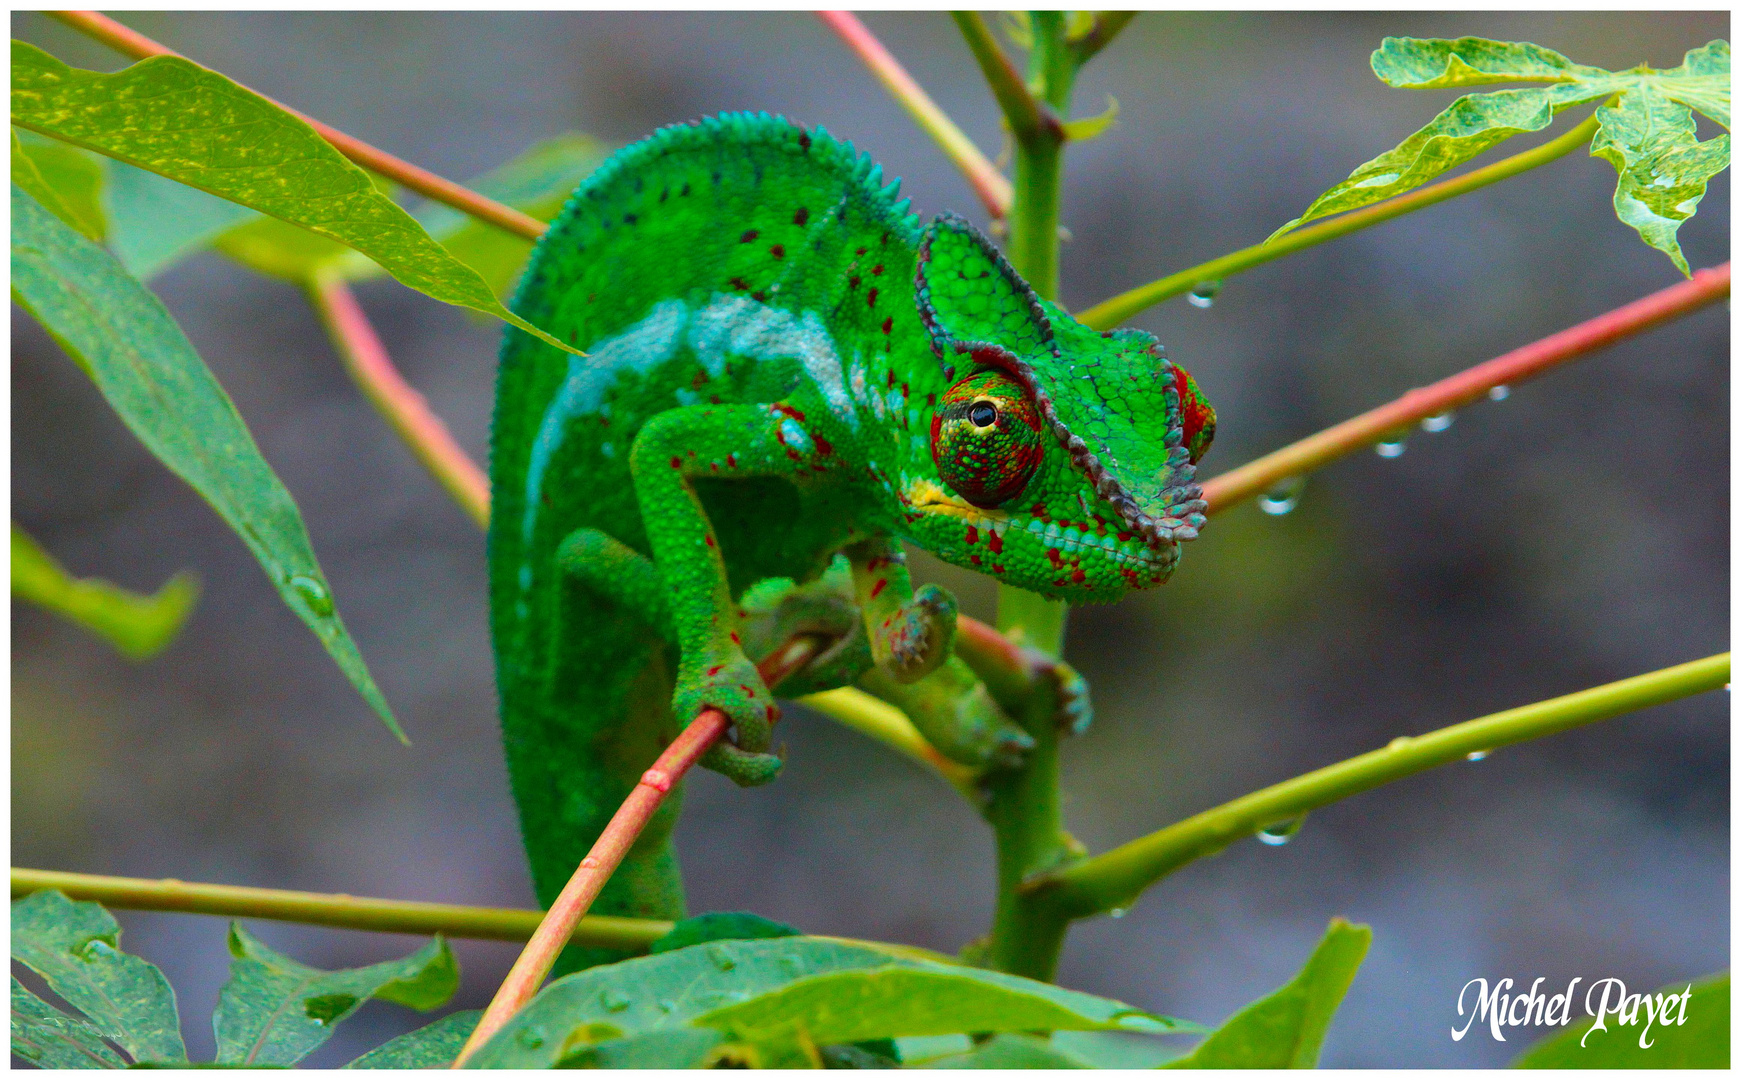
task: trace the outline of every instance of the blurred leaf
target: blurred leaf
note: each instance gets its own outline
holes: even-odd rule
[[[233,922],[230,929],[231,977],[222,990],[213,1020],[220,1064],[291,1065],[325,1042],[335,1026],[371,997],[428,1010],[444,1004],[458,987],[458,968],[448,944],[439,934],[410,957],[360,968],[329,972],[304,965],[270,949]]]
[[[1007,1032],[998,1035],[968,1053],[931,1059],[922,1064],[925,1069],[1085,1069],[1093,1067],[1090,1063],[1063,1051],[1046,1039],[1031,1035]]]
[[[1087,141],[1097,137],[1111,127],[1119,114],[1119,105],[1117,99],[1108,94],[1107,99],[1107,109],[1097,116],[1069,121],[1062,125],[1066,138],[1072,141]]]
[[[1619,176],[1612,202],[1619,220],[1635,229],[1646,243],[1666,253],[1684,275],[1691,272],[1676,238],[1679,225],[1693,216],[1710,180],[1729,166],[1730,136],[1725,134],[1704,142],[1698,141],[1691,110],[1647,84],[1621,96],[1617,105],[1597,108],[1598,127],[1590,153],[1611,162]]]
[[[708,942],[723,940],[746,940],[801,936],[802,930],[747,912],[711,912],[679,921],[668,934],[654,941],[648,951],[657,954]]]
[[[1726,1069],[1730,1068],[1730,976],[1724,974],[1690,984],[1690,996],[1684,1006],[1670,1005],[1676,1022],[1645,1027],[1646,1012],[1640,1007],[1637,1023],[1625,1027],[1616,1023],[1611,1013],[1605,1016],[1605,1030],[1590,1032],[1595,1019],[1587,1018],[1559,1034],[1537,1043],[1511,1063],[1513,1068],[1572,1069]],[[1689,991],[1688,983],[1666,985],[1651,996],[1654,1001]],[[1649,1040],[1649,1047],[1640,1046],[1641,1040]]]
[[[400,1036],[372,1050],[346,1065],[345,1069],[432,1069],[448,1067],[457,1056],[482,1015],[482,1010],[465,1010],[448,1015],[424,1027]]]
[[[257,211],[118,160],[109,159],[105,201],[110,224],[109,245],[125,268],[134,276],[145,282],[242,222],[262,218]],[[304,230],[293,229],[299,236],[314,236]]]
[[[66,1015],[42,1001],[13,976],[11,982],[11,1052],[39,1068],[52,1069],[123,1069],[126,1063],[102,1040],[100,1032],[87,1021]]]
[[[335,609],[296,504],[263,458],[232,403],[161,303],[104,250],[75,233],[14,185],[12,189],[12,286],[15,297],[89,375],[126,424],[161,461],[195,488],[244,539],[288,605],[314,632],[356,688],[401,741],[403,735]]]
[[[101,158],[66,144],[14,129],[12,133],[12,178],[59,218],[88,238],[100,242],[104,239],[106,223],[101,200],[104,176]]]
[[[573,1040],[568,1051],[556,1065],[561,1068],[602,1069],[682,1069],[706,1067],[714,1064],[715,1050],[727,1042],[721,1033],[707,1029],[675,1028],[621,1037],[608,1037],[596,1042]]]
[[[346,159],[303,121],[220,74],[176,56],[154,56],[110,75],[73,68],[29,43],[14,41],[12,49],[12,119],[15,124],[83,146],[279,218],[363,252],[403,283],[438,300],[496,316],[570,353],[576,351],[504,309],[481,277],[442,248],[409,215],[375,188],[367,173]]]
[[[596,1025],[608,1025],[622,1037],[662,1029],[682,1028],[695,1017],[722,1004],[742,1000],[814,974],[845,969],[881,967],[905,962],[880,949],[819,938],[794,937],[774,939],[714,942],[585,969],[552,982],[466,1062],[472,1068],[547,1068],[579,1047],[617,1037],[600,1035]]]
[[[105,637],[123,654],[135,660],[147,659],[174,640],[193,607],[199,591],[195,577],[183,571],[166,582],[154,596],[143,596],[96,578],[74,579],[14,523],[12,527],[11,558],[12,593],[61,615]]]
[[[796,1036],[815,1044],[846,1043],[878,1038],[970,1032],[1054,1030],[1119,1030],[1153,1032],[1191,1029],[1190,1025],[1140,1010],[1123,1003],[996,971],[915,961],[865,970],[847,970],[814,975],[695,1017],[694,1024],[721,1030],[759,1045],[776,1044]]]
[[[111,915],[97,902],[74,902],[56,890],[44,890],[11,904],[11,956],[42,977],[53,991],[87,1017],[96,1030],[126,1051],[135,1061],[186,1062],[173,990],[156,966],[119,950],[120,928]]]
[[[1542,130],[1566,107],[1604,98],[1614,99],[1597,111],[1600,124],[1591,152],[1612,162],[1620,175],[1614,201],[1617,215],[1648,243],[1667,253],[1684,274],[1688,269],[1674,236],[1681,222],[1692,216],[1709,180],[1729,164],[1729,139],[1726,135],[1698,143],[1691,110],[1697,110],[1728,129],[1730,120],[1729,45],[1719,40],[1687,53],[1678,67],[1661,71],[1642,65],[1619,73],[1573,63],[1561,54],[1537,45],[1469,37],[1452,40],[1387,37],[1372,57],[1373,71],[1387,84],[1401,88],[1428,89],[1518,81],[1548,82],[1550,86],[1465,95],[1394,149],[1360,166],[1344,181],[1317,198],[1305,213],[1271,234],[1271,241],[1301,224],[1382,201],[1418,187],[1513,135]]]
[[[1175,1045],[1179,1040],[1117,1032],[1075,1031],[1059,1031],[1052,1034],[1051,1044],[1054,1049],[1080,1060],[1092,1068],[1109,1069],[1151,1069],[1183,1056],[1189,1046],[1185,1044]]]
[[[1325,1034],[1371,943],[1371,927],[1335,918],[1301,972],[1285,986],[1239,1011],[1185,1057],[1166,1064],[1165,1068],[1310,1068],[1316,1065]]]

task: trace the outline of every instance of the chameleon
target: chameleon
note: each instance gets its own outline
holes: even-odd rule
[[[985,236],[951,213],[924,224],[868,156],[823,131],[764,114],[728,114],[665,128],[620,150],[584,180],[535,247],[511,305],[514,312],[586,353],[571,356],[510,326],[500,352],[490,449],[489,589],[504,747],[537,897],[547,906],[658,752],[706,706],[724,711],[732,727],[701,763],[746,786],[773,780],[783,763],[769,732],[780,710],[750,659],[787,631],[829,628],[840,640],[783,689],[858,684],[907,708],[918,728],[950,758],[989,769],[1018,763],[1031,738],[996,710],[952,648],[956,603],[943,589],[911,583],[902,542],[1011,585],[1080,605],[1163,584],[1205,519],[1193,468],[1215,434],[1215,413],[1193,380],[1142,330],[1093,331],[1034,293]],[[682,793],[674,790],[594,904],[595,913],[674,919],[684,916],[681,878],[671,841]],[[618,958],[620,953],[569,948],[560,971]]]

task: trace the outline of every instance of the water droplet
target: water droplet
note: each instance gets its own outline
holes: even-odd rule
[[[1207,309],[1212,307],[1223,283],[1219,280],[1205,280],[1197,283],[1187,296],[1188,301],[1192,306],[1202,309]]]
[[[709,946],[708,953],[709,957],[721,972],[730,972],[737,966],[737,962],[726,948],[717,945]]]
[[[330,618],[334,609],[330,595],[325,585],[311,576],[298,574],[291,577],[288,584],[317,616]]]
[[[1305,479],[1302,475],[1284,479],[1259,499],[1258,506],[1264,513],[1274,516],[1283,516],[1294,510],[1297,506],[1305,485]]]
[[[1488,397],[1493,401],[1504,401],[1510,396],[1511,392],[1510,388],[1504,384],[1500,384],[1490,388],[1488,392]]]
[[[1455,415],[1452,411],[1442,413],[1426,417],[1422,420],[1420,425],[1423,430],[1432,433],[1438,433],[1446,430],[1454,423]]]
[[[1128,912],[1128,908],[1122,907],[1116,907],[1109,909],[1108,913],[1111,918],[1118,919],[1123,918]]]
[[[675,1009],[675,1002],[668,1000],[660,1000],[657,1004],[657,1008],[664,1013],[672,1013]]]
[[[1412,737],[1406,736],[1398,736],[1392,740],[1387,744],[1387,748],[1392,750],[1401,749],[1412,743]]]
[[[527,1049],[539,1049],[545,1042],[544,1034],[541,1028],[528,1026],[516,1033],[516,1040]]]
[[[1486,750],[1473,751],[1465,755],[1465,760],[1471,762],[1477,762],[1483,760],[1489,755],[1490,751]]]
[[[631,999],[620,990],[613,988],[607,988],[601,996],[601,1002],[606,1009],[611,1012],[620,1012],[626,1010],[631,1003]]]
[[[94,961],[101,958],[110,958],[120,955],[118,949],[109,941],[101,937],[88,940],[74,949],[75,954],[87,961]]]
[[[1406,443],[1401,435],[1392,435],[1374,445],[1375,452],[1381,457],[1389,459],[1396,458],[1402,455],[1406,449]]]
[[[1302,827],[1304,815],[1266,826],[1257,833],[1257,838],[1263,843],[1270,846],[1281,846],[1290,842]]]

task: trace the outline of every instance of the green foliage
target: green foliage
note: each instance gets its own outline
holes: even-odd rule
[[[372,997],[427,1011],[446,1002],[457,988],[459,972],[449,946],[439,935],[411,956],[356,969],[328,972],[303,965],[268,948],[235,923],[230,928],[231,977],[221,994],[213,1020],[219,1064],[258,1065],[292,1065],[330,1038],[333,1027]]]
[[[193,607],[199,592],[197,580],[187,571],[175,575],[152,596],[143,596],[96,578],[74,579],[44,550],[14,523],[12,527],[11,556],[12,593],[102,635],[126,656],[139,661],[151,657],[173,641]]]
[[[100,1031],[86,1020],[59,1012],[32,993],[14,976],[11,981],[12,1052],[39,1068],[124,1068],[126,1063],[103,1041]]]
[[[1282,988],[1240,1010],[1186,1057],[1167,1064],[1171,1068],[1314,1068],[1329,1026],[1370,945],[1371,928],[1337,919],[1332,920],[1326,934],[1298,975]]]
[[[922,1063],[925,1069],[1082,1069],[1095,1067],[1090,1063],[1063,1051],[1041,1036],[1006,1032],[999,1034],[968,1052],[929,1059]]]
[[[103,179],[100,159],[79,149],[38,136],[20,133],[15,127],[12,131],[12,179],[63,221],[90,239],[100,242],[105,238],[106,220],[100,201]]]
[[[88,1019],[89,1032],[80,1027],[81,1021],[61,1017],[65,1039],[58,1053],[88,1046],[92,1030],[115,1043],[135,1061],[186,1062],[186,1053],[179,1029],[174,992],[156,966],[119,950],[120,928],[111,915],[95,902],[73,902],[57,891],[43,891],[11,904],[11,957],[42,977],[53,991]],[[26,1002],[27,1028],[37,1037],[56,1021]],[[13,996],[16,1049],[20,986],[15,985]]]
[[[216,237],[242,223],[262,217],[255,210],[117,160],[97,158],[108,166],[103,202],[108,218],[110,247],[127,271],[144,282],[212,242]]]
[[[311,628],[356,688],[398,737],[405,738],[337,613],[294,500],[264,460],[233,404],[158,299],[124,271],[111,254],[70,229],[14,184],[12,191],[12,284],[15,298],[37,319],[87,373],[124,422],[163,463],[194,487],[244,539],[287,604]]]
[[[1724,974],[1691,984],[1683,1023],[1643,1025],[1646,1014],[1641,1007],[1636,1024],[1619,1026],[1611,1014],[1605,1017],[1605,1030],[1590,1032],[1595,1020],[1589,1017],[1527,1050],[1512,1063],[1514,1068],[1571,1069],[1728,1069],[1730,1065],[1730,976]],[[1689,983],[1665,985],[1652,996],[1653,1000],[1688,991]],[[1677,1020],[1682,1010],[1676,1005],[1672,1011]]]
[[[1398,88],[1429,89],[1521,81],[1544,82],[1550,85],[1465,95],[1394,149],[1361,165],[1344,181],[1323,194],[1300,216],[1273,233],[1270,241],[1306,222],[1369,205],[1411,190],[1515,135],[1542,130],[1566,107],[1603,99],[1591,153],[1614,164],[1619,177],[1613,204],[1620,220],[1636,229],[1645,242],[1669,255],[1683,274],[1689,270],[1675,237],[1681,223],[1692,217],[1710,179],[1728,166],[1730,141],[1727,133],[1699,143],[1692,112],[1699,111],[1728,130],[1730,123],[1730,49],[1720,39],[1685,54],[1682,65],[1661,71],[1643,65],[1617,73],[1576,63],[1539,45],[1467,37],[1453,40],[1386,37],[1372,56],[1372,69],[1385,83]]]
[[[668,934],[652,943],[648,951],[655,954],[713,941],[759,939],[798,936],[803,933],[796,928],[749,912],[711,912],[679,921]]]
[[[369,175],[346,159],[301,119],[223,76],[177,56],[158,56],[109,75],[72,68],[34,46],[15,40],[12,51],[12,117],[14,124],[82,146],[247,206],[364,253],[404,284],[436,299],[500,318],[568,352],[575,350],[512,314],[496,299],[485,280],[432,239],[414,219],[376,188]]]

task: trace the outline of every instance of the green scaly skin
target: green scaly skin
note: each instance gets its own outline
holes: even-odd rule
[[[1075,603],[1102,602],[1164,582],[1203,518],[1191,467],[1213,433],[1213,411],[1146,334],[1095,333],[1034,296],[982,236],[953,216],[923,226],[869,160],[831,136],[767,116],[731,115],[666,129],[621,151],[584,182],[537,247],[512,309],[590,355],[574,358],[511,328],[503,345],[492,434],[491,611],[507,757],[539,901],[548,904],[657,753],[705,706],[723,709],[735,727],[704,763],[745,784],[769,781],[781,766],[768,737],[778,709],[743,648],[749,617],[766,645],[777,632],[859,619],[864,629],[805,672],[805,691],[855,682],[902,704],[944,753],[973,766],[1012,762],[1032,740],[998,714],[963,663],[951,655],[955,602],[935,586],[912,590],[898,539],[1011,584]],[[680,799],[675,791],[593,906],[596,913],[682,918],[682,887],[670,840]],[[563,970],[617,958],[606,951],[569,949]]]

